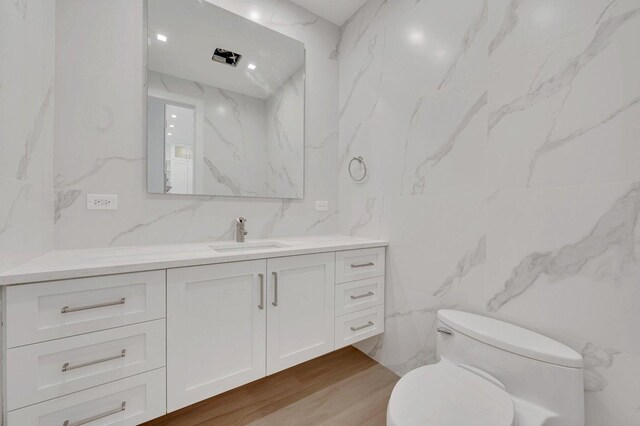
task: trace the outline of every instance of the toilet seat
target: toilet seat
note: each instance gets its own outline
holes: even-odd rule
[[[401,378],[394,388],[390,398],[387,413],[387,424],[391,426],[467,426],[511,426],[515,424],[515,411],[512,399],[506,391],[485,379],[469,371],[463,369],[447,361],[441,361],[440,363],[415,369]]]

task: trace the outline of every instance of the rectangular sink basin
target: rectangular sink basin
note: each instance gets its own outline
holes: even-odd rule
[[[227,253],[248,251],[252,251],[271,250],[281,248],[288,247],[288,245],[283,243],[272,241],[261,241],[257,242],[249,242],[239,243],[235,242],[215,244],[209,245],[210,248],[217,252],[222,253]]]

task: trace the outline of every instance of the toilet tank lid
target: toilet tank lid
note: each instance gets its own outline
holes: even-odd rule
[[[482,342],[519,355],[561,366],[576,368],[581,368],[583,364],[581,355],[574,350],[563,344],[550,338],[521,327],[488,317],[460,311],[450,310],[439,310],[438,319],[452,329]]]

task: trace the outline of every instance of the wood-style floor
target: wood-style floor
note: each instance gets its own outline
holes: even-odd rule
[[[205,425],[209,426],[218,425],[333,425],[337,426],[368,425],[385,425],[387,403],[392,390],[399,377],[354,348],[348,347],[243,386],[154,420],[144,425],[148,426],[173,425],[186,426]]]

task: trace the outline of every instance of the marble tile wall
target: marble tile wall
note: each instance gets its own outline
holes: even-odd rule
[[[301,139],[304,134],[304,109],[299,108],[303,104],[305,67],[299,67],[266,101],[266,176],[265,183],[269,194],[274,196],[286,194],[292,197],[304,197],[303,190],[304,174],[302,158],[303,156]]]
[[[541,332],[568,344],[585,356],[587,420],[589,426],[640,424],[640,279],[640,231],[637,226],[640,204],[640,0],[477,0],[445,2],[434,0],[371,0],[344,25],[338,50],[340,98],[339,188],[341,233],[389,239],[386,333],[359,348],[400,374],[436,360],[434,326],[437,309],[459,308],[497,317]],[[349,159],[362,154],[370,171],[366,180],[358,185],[346,173]]]
[[[305,163],[305,199],[300,201],[239,198],[150,195],[146,193],[146,168],[144,132],[144,1],[116,0],[105,2],[89,2],[82,0],[57,0],[56,40],[55,211],[55,244],[58,249],[134,245],[233,238],[233,219],[245,215],[250,238],[291,235],[335,233],[337,229],[337,191],[338,101],[337,97],[338,71],[336,48],[339,38],[338,27],[285,0],[216,0],[211,2],[243,16],[250,17],[275,30],[304,42],[307,50],[306,128]],[[118,194],[118,211],[86,211],[85,202],[86,193]],[[329,200],[329,212],[315,212],[314,200]]]
[[[200,83],[194,85],[192,81],[152,71],[147,74],[147,82],[149,93],[164,99],[172,99],[172,95],[178,95],[202,104],[202,119],[197,127],[202,128],[202,141],[195,140],[194,164],[195,168],[195,193],[199,194],[256,196],[269,194],[265,184],[267,175],[265,158],[267,154],[267,115],[266,100],[219,88]]]
[[[434,0],[371,0],[340,29],[285,0],[217,0],[213,2],[306,43],[307,69],[305,201],[285,201],[212,197],[155,196],[146,194],[144,124],[143,1],[117,0],[102,3],[70,0],[51,2],[2,0],[0,18],[0,193],[8,195],[0,207],[0,271],[53,248],[117,246],[232,238],[232,218],[247,215],[250,237],[340,232],[389,240],[386,334],[360,347],[399,374],[435,361],[435,313],[442,307],[462,308],[505,319],[558,338],[584,355],[588,425],[637,425],[640,421],[640,339],[636,328],[640,313],[639,215],[640,211],[640,53],[640,0],[476,0],[445,2]],[[120,209],[115,212],[86,211],[86,193],[117,193]],[[370,173],[365,181],[356,185],[345,172],[349,159],[363,155]],[[314,200],[330,200],[329,212],[314,212]]]
[[[53,248],[53,166],[55,85],[54,78],[55,2],[0,0],[0,195],[0,272],[33,258]]]

